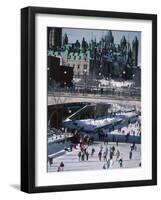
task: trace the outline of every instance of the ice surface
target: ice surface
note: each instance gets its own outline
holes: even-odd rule
[[[91,155],[91,150],[94,146],[95,152],[93,157],[92,158],[89,154],[89,160],[87,161],[79,161],[78,156],[78,152],[80,151],[79,147],[78,147],[71,152],[67,152],[63,155],[59,157],[53,159],[53,163],[50,167],[48,163],[48,172],[57,172],[57,170],[61,162],[63,161],[64,165],[64,171],[73,171],[92,170],[103,170],[103,165],[107,163],[106,161],[99,161],[98,156],[98,152],[100,151],[100,147],[102,144],[103,148],[103,153],[105,150],[107,146],[109,150],[109,148],[114,145],[116,149],[115,152],[118,148],[121,154],[120,156],[123,160],[123,168],[134,168],[139,167],[139,163],[141,162],[141,145],[139,144],[136,145],[137,149],[133,151],[132,159],[130,161],[129,157],[130,147],[131,144],[119,143],[117,147],[115,143],[109,143],[108,145],[101,142],[98,142],[88,147],[88,151]],[[112,164],[109,168],[108,170],[116,168],[120,168],[118,160],[116,160],[116,156],[114,156],[113,159]]]

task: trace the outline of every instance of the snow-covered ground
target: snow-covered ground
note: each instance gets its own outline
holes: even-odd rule
[[[126,126],[122,127],[120,133],[117,128],[116,130],[115,130],[111,132],[111,134],[122,135],[127,135],[127,133],[130,133],[131,136],[140,136],[140,132],[141,130],[138,124],[139,123],[134,123],[133,125],[132,123],[127,126],[129,127]]]
[[[95,79],[93,80],[100,83],[100,86],[104,86],[115,87],[119,88],[124,87],[130,87],[134,85],[134,81],[118,81],[111,79],[101,79],[97,80]],[[82,79],[80,78],[73,78],[73,83],[77,83],[76,84],[82,81]]]
[[[53,135],[48,137],[48,145],[49,143],[58,142],[64,140],[64,139],[72,137],[72,134],[70,133],[67,134],[66,132],[66,134],[62,135],[64,134],[59,135],[53,134]]]
[[[133,81],[121,81],[109,80],[101,79],[103,80],[99,80],[102,87],[103,86],[107,86],[120,88],[121,87],[130,87],[135,84],[134,83]]]
[[[139,167],[139,163],[141,162],[141,145],[139,144],[135,145],[137,146],[136,152],[135,150],[131,151],[133,152],[132,158],[131,160],[129,159],[130,145],[129,143],[119,143],[117,147],[115,143],[109,143],[108,145],[103,143],[104,142],[98,142],[88,147],[88,151],[90,155],[91,153],[92,148],[95,148],[95,152],[93,156],[89,155],[89,160],[81,161],[79,161],[78,157],[78,153],[80,150],[79,146],[71,152],[67,152],[63,155],[59,157],[53,158],[53,163],[50,167],[48,162],[48,172],[57,172],[59,166],[62,161],[64,164],[64,171],[72,171],[91,170],[104,170],[103,167],[104,163],[106,167],[107,162],[102,160],[100,162],[98,158],[98,153],[102,144],[103,148],[103,152],[105,151],[106,147],[108,147],[108,151],[110,147],[115,146],[115,153],[117,149],[121,152],[120,156],[123,160],[123,168],[134,168]],[[109,169],[121,168],[120,167],[118,160],[116,160],[116,156],[114,156],[112,161],[111,161]],[[109,157],[109,152],[108,155],[107,160]]]
[[[75,126],[82,127],[83,127],[85,131],[94,131],[96,128],[101,127],[107,125],[114,120],[116,119],[114,118],[109,118],[105,117],[103,118],[104,117],[97,119],[89,119],[75,120],[74,122],[72,121],[70,122],[69,120],[69,123],[67,122],[69,125],[69,127],[71,123],[71,127],[73,123],[77,125]]]
[[[109,132],[108,128],[106,128],[106,125],[108,125],[115,121],[115,122],[119,121],[117,122],[121,121],[121,117],[119,118],[120,117],[115,118],[117,117],[106,118],[108,117],[101,117],[103,118],[93,119],[87,119],[71,121],[64,122],[64,125],[67,127],[78,128],[83,128],[84,131],[95,131],[96,128],[98,128],[102,127],[102,131],[103,129],[105,133],[107,132],[108,134]],[[118,125],[118,129],[120,127],[122,127],[121,131],[119,133],[117,128],[115,125],[115,130],[109,133],[111,133],[112,134],[116,134],[120,135],[124,134],[125,135],[130,132],[130,135],[137,136],[139,136],[140,132],[140,128],[138,122],[134,123],[132,123],[127,126],[122,124],[123,125]],[[124,133],[123,131],[124,129]]]

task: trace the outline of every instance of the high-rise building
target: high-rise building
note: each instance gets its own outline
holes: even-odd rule
[[[134,66],[137,66],[138,64],[138,45],[139,45],[137,37],[136,36],[132,42],[132,62]]]
[[[48,49],[53,49],[60,48],[62,44],[62,28],[52,28],[48,27],[47,31],[48,39]]]

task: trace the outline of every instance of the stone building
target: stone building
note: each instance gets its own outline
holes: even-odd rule
[[[135,37],[132,43],[132,49],[130,44],[123,35],[119,45],[114,43],[114,38],[111,31],[107,31],[107,33],[98,41],[92,39],[88,43],[84,37],[83,37],[81,42],[77,40],[75,43],[69,43],[68,36],[66,33],[62,36],[62,31],[59,29],[51,29],[49,33],[49,41],[48,56],[60,57],[60,65],[68,66],[73,68],[73,77],[80,78],[85,76],[96,79],[110,77],[115,78],[119,78],[124,71],[125,73],[128,68],[127,73],[131,73],[125,77],[132,78],[132,74],[131,74],[133,66],[137,66],[138,61],[138,47],[139,43],[137,37]],[[60,38],[59,34],[61,35],[61,40]],[[57,39],[54,38],[57,37]]]

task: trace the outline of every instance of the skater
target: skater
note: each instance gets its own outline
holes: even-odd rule
[[[114,155],[115,152],[115,147],[113,145],[111,148],[111,153],[112,151]]]
[[[60,172],[61,171],[60,166],[58,166],[57,171],[58,172]]]
[[[129,158],[131,161],[132,157],[132,151],[130,151],[129,154]]]
[[[102,155],[102,151],[99,151],[98,155],[99,159],[99,161],[101,161]]]
[[[91,156],[92,158],[95,152],[95,149],[93,148],[92,147],[91,154]]]
[[[123,164],[123,159],[121,157],[119,160],[120,167],[122,168]]]
[[[53,163],[53,159],[50,157],[48,157],[49,166],[51,166]]]
[[[84,161],[84,151],[81,156],[81,160]]]
[[[88,162],[89,155],[88,151],[86,151],[85,156],[86,154],[86,159]]]
[[[60,171],[64,171],[64,163],[62,161],[60,164]]]
[[[116,140],[116,146],[118,146],[118,142],[119,142],[117,138]]]
[[[104,169],[106,169],[106,165],[104,163],[103,168]]]
[[[120,156],[120,151],[118,149],[116,152],[116,160],[118,160]]]
[[[112,167],[113,163],[113,159],[110,159],[110,167]]]
[[[100,147],[100,151],[102,152],[103,148],[102,144]]]
[[[110,159],[113,159],[113,153],[114,155],[113,151],[110,151]]]
[[[131,151],[133,151],[134,147],[132,143],[130,146]]]
[[[107,162],[107,170],[110,166],[110,159],[108,159]]]
[[[103,154],[103,160],[106,161],[107,161],[107,153],[105,151]]]
[[[136,145],[134,141],[133,144],[133,150],[135,150]]]
[[[70,147],[70,151],[74,150],[73,149],[73,145],[71,143]]]
[[[108,154],[108,147],[107,146],[105,151],[107,156]]]
[[[78,155],[78,160],[80,163],[81,157],[81,152],[79,152]]]

